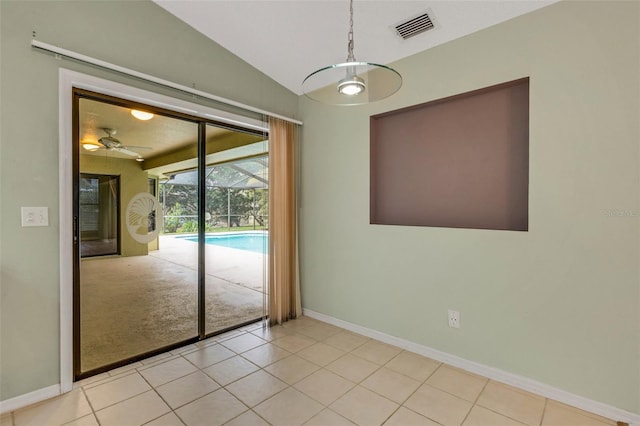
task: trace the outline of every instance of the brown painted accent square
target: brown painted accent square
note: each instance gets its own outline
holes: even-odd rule
[[[370,117],[370,220],[372,224],[423,226],[528,231],[529,129],[529,77]]]

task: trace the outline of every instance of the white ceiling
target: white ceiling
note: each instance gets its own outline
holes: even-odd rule
[[[301,83],[308,74],[324,66],[345,62],[347,55],[347,39],[349,19],[349,0],[152,0],[160,6],[295,93],[301,94]],[[359,61],[387,64],[556,2],[556,0],[357,0],[354,3],[354,23],[355,57]],[[393,26],[428,11],[436,28],[406,40],[400,39]]]

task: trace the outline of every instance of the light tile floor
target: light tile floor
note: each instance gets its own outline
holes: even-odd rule
[[[613,421],[502,384],[307,317],[265,330],[259,325],[254,325],[105,373],[76,383],[72,392],[0,417],[0,426],[56,426],[60,425],[103,426],[151,425],[155,426],[278,425],[338,426],[343,425],[466,425],[594,426],[615,425]]]

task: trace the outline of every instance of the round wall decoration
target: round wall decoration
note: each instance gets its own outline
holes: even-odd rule
[[[160,216],[160,204],[156,198],[149,193],[138,193],[132,198],[128,204],[126,212],[126,226],[133,239],[140,243],[145,244],[154,240],[157,236],[159,232],[159,228],[157,220]]]

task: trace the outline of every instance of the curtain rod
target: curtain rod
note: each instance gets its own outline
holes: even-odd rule
[[[276,118],[299,125],[303,124],[301,121],[260,109],[199,90],[133,70],[62,48],[32,39],[31,46],[37,49],[53,53],[57,55],[69,58],[123,74],[154,83],[163,86],[191,94],[256,113]]]

